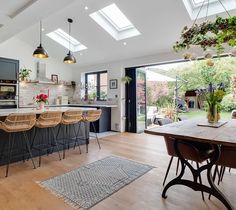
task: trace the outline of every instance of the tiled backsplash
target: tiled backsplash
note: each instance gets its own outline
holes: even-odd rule
[[[36,95],[40,93],[44,93],[49,95],[49,103],[50,105],[55,104],[55,100],[56,100],[58,96],[68,96],[69,100],[70,101],[71,101],[74,93],[74,89],[72,86],[58,85],[47,84],[31,83],[20,83],[19,88],[19,106],[30,106],[34,105],[34,101],[33,99]]]

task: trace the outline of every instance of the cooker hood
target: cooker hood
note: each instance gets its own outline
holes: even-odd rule
[[[36,75],[36,79],[35,80],[40,83],[53,84],[54,82],[53,83],[50,79],[46,77],[46,63],[38,62],[37,61],[36,69],[37,71]]]

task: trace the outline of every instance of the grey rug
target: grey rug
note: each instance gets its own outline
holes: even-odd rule
[[[76,209],[88,209],[104,199],[108,197],[120,189],[146,173],[154,167],[119,157],[113,156],[109,156],[105,158],[84,166],[62,175],[54,177],[48,180],[40,182],[40,185],[45,188],[48,189],[57,196],[62,198],[68,203]]]

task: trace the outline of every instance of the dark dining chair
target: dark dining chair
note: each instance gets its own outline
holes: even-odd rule
[[[213,151],[211,147],[207,144],[196,142],[186,142],[180,139],[174,139],[170,137],[164,137],[168,155],[170,155],[171,156],[164,179],[163,183],[163,187],[165,184],[165,182],[169,173],[170,168],[172,164],[173,158],[178,156],[177,155],[174,146],[174,141],[177,140],[178,142],[178,148],[180,153],[184,159],[196,162],[197,169],[199,169],[199,163],[201,163],[209,159],[210,156]],[[199,179],[200,184],[202,184],[202,181],[201,176],[200,174]],[[204,195],[202,191],[202,198],[204,201]]]

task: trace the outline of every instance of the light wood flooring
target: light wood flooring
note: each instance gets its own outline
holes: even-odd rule
[[[78,149],[69,151],[66,155],[66,159],[59,161],[57,153],[42,158],[42,166],[34,170],[30,161],[24,163],[22,162],[11,164],[8,178],[4,178],[5,172],[5,167],[0,167],[0,210],[72,210],[72,208],[54,195],[46,190],[41,188],[36,182],[48,179],[48,178],[59,175],[79,167],[110,155],[115,155],[124,157],[152,165],[156,167],[152,170],[143,176],[117,192],[92,208],[92,210],[177,210],[200,210],[214,209],[218,210],[225,209],[223,205],[215,198],[208,200],[205,194],[206,202],[202,201],[200,192],[195,192],[183,186],[174,186],[167,191],[168,199],[162,199],[161,194],[163,189],[162,182],[169,160],[162,137],[160,137],[144,134],[131,134],[125,133],[100,139],[102,149],[99,151],[96,141],[92,141],[89,147],[89,153],[85,154],[85,146],[82,147],[83,154],[80,155]],[[230,174],[227,172],[220,187],[236,209],[236,172],[233,170]],[[168,180],[175,176],[176,161],[173,163]]]

